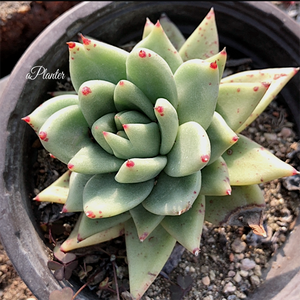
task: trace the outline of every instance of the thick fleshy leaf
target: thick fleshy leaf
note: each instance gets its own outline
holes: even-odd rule
[[[115,181],[115,173],[111,173],[107,174],[102,174],[96,175],[89,180],[84,189],[83,197],[84,211],[88,217],[93,218],[111,217],[120,214],[133,208],[142,202],[150,193],[154,185],[154,180],[150,180],[142,183],[134,183],[122,184]]]
[[[140,300],[142,296],[159,274],[169,257],[177,241],[159,225],[148,237],[144,242],[140,242],[135,226],[134,221],[130,220],[125,223],[125,232],[127,256],[128,262],[129,272],[130,292],[136,300]]]
[[[137,183],[147,181],[154,178],[163,170],[167,163],[167,159],[164,155],[151,158],[133,158],[123,163],[115,177],[115,180],[120,183]]]
[[[158,124],[154,122],[147,124],[124,124],[123,127],[128,138],[128,139],[116,134],[108,132],[104,132],[104,136],[107,142],[113,151],[115,156],[122,159],[128,159],[134,157],[140,158],[153,157],[159,154],[160,144],[160,134]]]
[[[179,119],[179,123],[182,124],[190,121],[194,121],[200,124],[206,130],[210,124],[216,106],[219,87],[219,76],[218,67],[215,62],[211,63],[199,59],[195,59],[186,62],[180,66],[174,75],[178,93],[178,106],[177,111]]]
[[[197,256],[199,254],[202,229],[204,220],[205,210],[205,195],[198,195],[198,196],[191,208],[186,212],[179,216],[167,216],[163,219],[161,224],[167,232],[171,235],[182,245],[189,251]]]
[[[166,155],[170,151],[174,144],[177,134],[179,125],[178,116],[176,110],[168,100],[160,98],[156,101],[154,109],[155,113],[160,129],[161,136],[160,155]]]
[[[168,17],[164,12],[159,19],[160,23],[169,39],[174,46],[176,50],[179,50],[182,46],[184,43],[186,39],[178,28]]]
[[[69,50],[69,65],[72,84],[77,92],[82,83],[91,80],[105,80],[115,84],[121,80],[126,78],[126,60],[129,53],[124,50],[119,48],[93,39],[89,39],[82,36],[83,44],[72,42],[68,42]]]
[[[205,131],[202,126],[195,122],[188,122],[179,126],[178,132],[174,146],[171,151],[167,154],[168,162],[165,171],[169,176],[176,177],[186,176],[194,173],[198,171],[204,167],[209,161],[211,153],[211,148],[209,139]]]
[[[251,114],[266,92],[269,87],[269,83],[259,83],[222,83],[220,86],[216,109],[216,110],[224,119],[230,128],[235,131],[244,123]]]
[[[59,110],[48,118],[39,131],[39,137],[44,148],[61,161],[66,164],[70,161],[70,160],[82,147],[86,146],[92,142],[88,135],[88,125],[78,105],[72,105]]]
[[[153,214],[146,210],[142,204],[141,204],[130,210],[130,213],[132,217],[135,224],[140,241],[143,242],[161,222],[162,221],[164,217],[163,215],[159,215]]]
[[[104,138],[103,132],[116,132],[117,130],[115,123],[115,113],[111,113],[105,115],[97,120],[93,125],[91,129],[92,134],[95,139],[100,146],[108,153],[113,154],[112,150],[106,141],[105,136]]]
[[[143,92],[135,85],[131,82],[126,80],[121,80],[116,86],[114,93],[114,102],[116,107],[118,111],[129,110],[137,110],[144,113],[147,116],[153,121],[155,121],[155,117],[153,109],[153,105]]]
[[[190,209],[198,195],[201,187],[201,172],[199,171],[191,175],[183,177],[172,177],[168,176],[165,172],[161,172],[153,189],[151,193],[142,203],[145,208],[152,213],[159,215],[180,215],[186,211]]]
[[[167,62],[171,69],[173,73],[177,70],[177,68],[184,62],[176,49],[168,38],[164,31],[164,30],[159,21],[155,25],[148,36],[135,45],[135,48],[146,48],[153,51],[159,55]]]
[[[201,187],[200,194],[207,195],[219,196],[230,195],[231,193],[231,187],[230,185],[228,169],[224,159],[220,156],[214,163],[210,164],[201,170],[202,178],[202,182]]]
[[[119,224],[106,230],[99,233],[93,235],[79,242],[78,241],[77,236],[78,238],[78,231],[83,214],[81,214],[77,221],[75,226],[73,230],[69,236],[60,247],[61,251],[66,252],[76,249],[94,245],[102,243],[111,240],[120,236],[124,234],[125,227],[124,224]]]
[[[251,185],[247,186],[238,186],[232,187],[232,194],[227,196],[206,196],[206,205],[205,220],[218,226],[232,225],[235,226],[249,226],[253,229],[255,233],[265,234],[262,224],[265,205],[264,197],[262,192],[258,185]]]
[[[68,95],[62,95],[54,97],[48,100],[43,103],[38,107],[30,114],[22,119],[23,120],[29,124],[35,131],[36,132],[38,132],[46,120],[53,114],[59,110],[68,106],[72,105],[76,105],[79,103],[78,100],[78,96],[76,95],[70,95],[66,94]]]
[[[217,159],[229,148],[235,143],[237,142],[238,138],[237,134],[230,128],[220,114],[216,112],[215,111],[211,123],[206,132],[209,138],[211,145],[211,156],[210,160],[208,164],[214,163],[213,162]]]
[[[250,82],[270,82],[271,84],[264,96],[256,107],[253,112],[250,116],[239,128],[236,132],[240,132],[255,120],[261,113],[269,104],[282,89],[286,84],[299,70],[299,68],[289,67],[291,68],[274,68],[258,70],[254,70],[246,71],[231,75],[224,78],[222,80],[223,83],[235,82],[239,83]]]
[[[72,172],[70,178],[69,193],[66,201],[64,206],[62,210],[62,212],[66,213],[67,212],[81,212],[83,209],[83,191],[85,186],[88,181],[92,176],[93,175],[79,174],[81,173]]]
[[[214,9],[212,8],[200,24],[189,37],[179,50],[179,53],[184,61],[190,60],[196,58],[205,59],[210,57],[218,53],[219,49],[219,43],[217,29],[215,19]]]
[[[164,98],[168,100],[176,109],[177,107],[178,99],[176,86],[172,71],[166,61],[159,55],[153,51],[145,48],[134,48],[129,55],[126,62],[127,79],[136,85],[150,100],[154,105],[158,98]]]
[[[78,93],[79,101],[79,105],[84,116],[88,123],[91,128],[93,123],[100,118],[106,114],[116,112],[116,110],[113,97],[114,93],[115,85],[107,81],[101,80],[91,80],[83,83],[80,87]]]
[[[265,148],[255,142],[244,136],[239,134],[239,138],[238,142],[225,152],[223,156],[228,168],[229,176],[231,185],[248,185],[266,182],[282,177],[295,175],[297,172],[292,166],[282,161]]]
[[[223,50],[207,59],[204,60],[211,63],[216,62],[217,66],[218,64],[219,76],[219,81],[221,81],[225,67],[227,59],[227,55],[226,48],[223,49]]]
[[[120,225],[126,221],[131,218],[131,214],[128,212],[126,212],[112,217],[106,218],[92,219],[83,214],[82,219],[81,219],[78,231],[78,235],[77,237],[78,241],[81,241],[93,235],[104,231],[115,226]]]
[[[79,173],[88,174],[99,174],[113,172],[117,172],[122,165],[124,160],[117,158],[103,150],[98,144],[94,143],[82,148],[68,163],[68,167],[71,171]]]
[[[66,201],[69,191],[69,183],[71,172],[67,171],[49,186],[41,192],[35,197],[34,196],[33,200],[44,202],[50,202],[64,204]]]

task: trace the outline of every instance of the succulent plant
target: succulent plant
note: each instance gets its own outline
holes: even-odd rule
[[[265,202],[259,183],[297,174],[297,170],[279,159],[267,150],[241,133],[266,107],[298,70],[293,67],[245,71],[222,78],[227,58],[226,49],[220,51],[214,11],[212,8],[187,40],[164,13],[155,25],[147,18],[144,28],[142,40],[129,52],[115,46],[81,35],[82,42],[68,42],[71,80],[76,93],[56,96],[46,101],[23,120],[30,124],[38,135],[43,146],[56,158],[68,166],[69,171],[33,199],[40,201],[48,201],[64,204],[61,212],[80,212],[76,227],[60,248],[65,252],[78,248],[100,243],[125,234],[130,280],[130,292],[136,299],[140,299],[164,266],[177,241],[193,254],[198,255],[203,224],[205,220],[220,226],[227,224],[251,227],[256,234],[265,235],[262,219]]]

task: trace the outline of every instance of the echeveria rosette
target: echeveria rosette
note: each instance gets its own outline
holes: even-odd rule
[[[119,236],[125,233],[130,279],[130,292],[139,300],[163,267],[177,241],[197,256],[199,252],[201,233],[204,220],[220,225],[249,225],[257,234],[265,234],[261,223],[264,206],[264,198],[258,184],[278,178],[297,174],[295,169],[277,158],[267,150],[240,133],[266,106],[298,70],[294,68],[284,68],[242,72],[222,79],[226,58],[226,50],[219,51],[218,38],[213,8],[206,17],[186,41],[178,29],[164,14],[155,25],[147,18],[142,40],[129,52],[96,40],[82,36],[82,43],[69,42],[71,79],[77,95],[65,95],[51,98],[24,119],[37,133],[45,149],[68,166],[69,171],[37,196],[34,200],[64,203],[63,212],[81,212],[74,230],[60,248],[65,251],[103,242]]]

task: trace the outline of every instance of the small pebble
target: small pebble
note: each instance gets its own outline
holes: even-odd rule
[[[212,270],[211,269],[209,273],[210,279],[211,280],[213,280],[211,281],[215,280],[216,276],[214,271]]]
[[[233,279],[234,279],[234,281],[238,283],[241,282],[242,278],[239,272],[237,272]]]
[[[246,249],[247,245],[245,242],[243,242],[240,238],[236,238],[232,244],[231,246],[232,250],[236,253],[240,253],[244,251]]]
[[[236,286],[233,286],[235,285],[231,282],[228,282],[224,287],[223,291],[224,293],[228,293],[236,291]]]
[[[245,270],[240,270],[239,273],[242,277],[247,277],[249,274],[249,272]]]
[[[239,291],[236,291],[235,293],[238,298],[241,299],[246,299],[247,297],[248,296],[243,293]]]
[[[233,271],[229,271],[227,275],[229,277],[234,277],[236,274],[237,273]]]
[[[256,265],[255,261],[252,260],[248,258],[246,258],[242,260],[241,263],[241,269],[244,270],[249,270],[253,269]]]
[[[210,278],[207,276],[206,276],[202,278],[202,283],[206,286],[208,286],[210,283]]]
[[[251,281],[252,285],[257,286],[260,284],[260,280],[258,276],[256,275],[252,275],[250,278],[250,283]]]
[[[292,130],[289,128],[285,127],[284,126],[280,132],[280,134],[281,136],[286,138],[292,135]]]
[[[258,276],[259,277],[261,277],[262,276],[261,267],[262,266],[256,265],[254,269],[254,274]]]
[[[241,260],[245,257],[244,253],[238,253],[240,254],[236,254],[235,256],[237,260]]]

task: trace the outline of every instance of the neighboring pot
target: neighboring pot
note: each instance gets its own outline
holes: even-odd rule
[[[0,119],[2,131],[0,133],[0,170],[1,174],[0,189],[0,232],[2,242],[15,268],[36,297],[41,300],[48,299],[50,292],[69,282],[57,282],[47,267],[48,256],[46,247],[43,241],[34,218],[29,196],[33,191],[32,166],[34,157],[31,146],[36,137],[32,129],[20,119],[27,115],[48,98],[47,92],[55,89],[55,80],[43,80],[40,76],[34,80],[27,80],[26,75],[33,66],[44,66],[50,74],[57,70],[66,72],[68,68],[68,49],[65,43],[71,40],[75,41],[79,32],[118,46],[140,38],[143,32],[135,28],[142,28],[147,16],[153,21],[157,20],[162,12],[166,13],[185,35],[189,35],[213,6],[215,11],[221,47],[226,46],[228,54],[238,58],[250,57],[253,61],[252,67],[256,69],[272,67],[300,67],[299,46],[299,25],[269,2],[220,2],[159,1],[153,2],[120,1],[115,2],[84,2],[74,7],[56,20],[41,33],[23,55],[15,67],[0,100]],[[291,286],[294,281],[300,281],[300,257],[299,253],[300,235],[300,217],[285,246],[273,260],[282,261],[281,268],[271,269],[264,284],[248,299],[265,300],[283,299],[282,295],[292,298],[292,289],[300,294],[300,288],[295,284]],[[279,96],[279,101],[285,102],[297,127],[296,130],[300,133],[299,105],[300,85],[300,71],[283,89]],[[84,291],[76,298],[84,300],[99,299]],[[75,291],[80,287],[73,283]],[[289,260],[283,256],[288,254]]]

